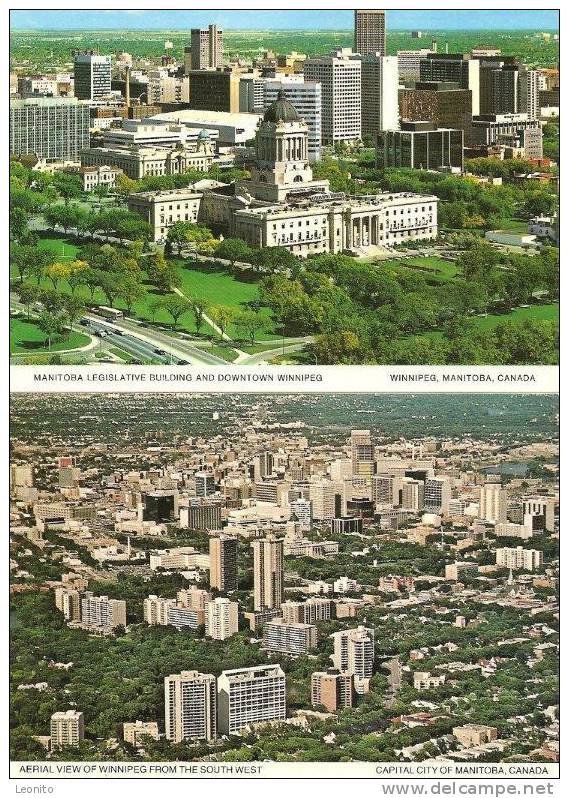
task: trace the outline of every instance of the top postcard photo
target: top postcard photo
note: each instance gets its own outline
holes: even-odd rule
[[[10,15],[10,354],[14,365],[162,364],[185,365],[473,364],[521,365],[558,364],[559,302],[559,15],[557,10],[290,11],[68,10],[13,10]]]

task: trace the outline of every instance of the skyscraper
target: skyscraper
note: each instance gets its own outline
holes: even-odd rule
[[[266,721],[286,719],[286,676],[280,665],[266,665],[223,671],[218,679],[217,711],[218,715],[218,729],[221,734],[235,734],[249,724]]]
[[[93,51],[75,51],[74,56],[74,94],[77,99],[90,100],[98,99],[111,93],[111,56],[103,56]]]
[[[205,739],[210,741],[216,738],[216,680],[212,674],[204,674],[197,671],[183,671],[179,674],[175,674],[165,677],[164,681],[165,693],[165,722],[166,738],[172,742],[177,743],[187,739]]]
[[[352,430],[351,435],[351,444],[352,474],[365,477],[371,477],[374,472],[374,448],[369,430]]]
[[[354,56],[350,48],[340,48],[328,55],[310,58],[305,62],[304,73],[306,80],[320,82],[322,97],[322,144],[334,144],[339,141],[355,141],[361,139],[361,61]]]
[[[279,608],[283,601],[284,564],[283,555],[283,541],[277,539],[273,536],[268,536],[267,538],[253,541],[254,601],[254,610]]]
[[[426,510],[433,512],[447,514],[449,513],[449,505],[451,497],[451,485],[449,479],[445,477],[435,477],[431,478],[427,478],[425,482],[424,497],[424,505]]]
[[[374,629],[359,626],[355,628],[341,631],[331,634],[334,644],[334,653],[331,657],[335,668],[342,672],[350,673],[361,679],[366,679],[371,677],[373,673],[374,657]]]
[[[102,629],[111,630],[119,626],[126,627],[126,603],[124,600],[110,599],[106,596],[94,596],[92,592],[87,591],[81,601],[81,620],[84,625]]]
[[[211,587],[223,592],[230,592],[236,590],[238,586],[238,571],[237,558],[238,544],[236,539],[224,535],[217,537],[211,537],[209,542],[210,564],[210,587]]]
[[[396,56],[381,56],[377,53],[361,57],[361,134],[375,137],[381,130],[396,130],[399,126],[398,87],[399,82],[398,67],[398,60]]]
[[[198,70],[215,69],[223,66],[223,31],[215,25],[209,25],[207,29],[191,29],[191,48],[185,48],[185,71],[187,75],[190,70]]]
[[[386,55],[386,33],[385,10],[367,10],[355,10],[354,15],[354,47],[356,52],[365,55],[372,53],[379,53],[381,57]]]
[[[507,490],[502,487],[500,483],[488,483],[480,488],[480,500],[479,515],[481,519],[497,523],[505,523],[507,519],[507,499],[508,497]]]

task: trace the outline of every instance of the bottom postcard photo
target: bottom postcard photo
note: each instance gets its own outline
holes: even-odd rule
[[[390,771],[395,776],[424,774],[552,777],[558,773],[559,636],[558,395],[210,394],[111,394],[13,394],[11,401],[11,775],[42,778],[120,773],[159,776],[239,774],[284,775],[380,776]]]

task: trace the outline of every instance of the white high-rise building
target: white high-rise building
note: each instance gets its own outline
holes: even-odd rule
[[[496,549],[496,565],[515,570],[522,570],[532,571],[541,567],[543,563],[543,552],[535,549],[527,549],[520,546],[514,548],[505,547]]]
[[[175,674],[165,677],[164,681],[165,693],[165,722],[166,738],[172,742],[177,743],[187,739],[205,739],[209,741],[216,739],[216,680],[212,674],[204,674],[197,671],[183,671],[179,674]]]
[[[223,597],[218,597],[206,605],[205,624],[205,635],[217,640],[224,640],[235,634],[238,630],[238,603]]]
[[[69,709],[70,710],[56,712],[52,714],[50,724],[51,745],[52,749],[59,749],[69,747],[76,747],[84,738],[84,718],[83,713],[75,710]]]
[[[527,114],[528,120],[537,120],[540,116],[540,102],[539,98],[540,86],[540,71],[534,70],[523,67],[519,72],[518,84],[520,111]]]
[[[94,596],[92,592],[87,591],[84,595],[81,601],[81,623],[91,627],[111,630],[119,626],[126,627],[126,604],[125,600],[110,599],[106,596]]]
[[[375,137],[380,131],[389,130],[397,130],[399,126],[399,108],[398,87],[399,83],[398,62],[397,56],[383,56],[377,53],[361,56],[361,135]]]
[[[360,678],[369,678],[373,675],[374,655],[374,629],[358,626],[357,628],[340,631],[331,635],[334,645],[334,653],[331,657],[334,667],[343,672],[351,673]]]
[[[341,48],[334,51],[329,55],[306,59],[304,70],[305,80],[320,82],[322,89],[322,143],[332,145],[340,141],[353,142],[361,139],[361,61],[353,56],[350,48]]]
[[[480,488],[480,502],[479,515],[481,519],[496,523],[505,523],[507,519],[507,510],[508,494],[506,489],[502,487],[500,483],[488,483]]]
[[[312,504],[312,516],[314,520],[330,520],[336,517],[336,495],[342,492],[336,483],[329,481],[322,480],[322,481],[310,483],[309,492],[310,500]]]
[[[309,80],[293,80],[287,77],[267,80],[264,87],[263,110],[267,109],[270,104],[275,101],[282,90],[286,99],[294,106],[300,118],[304,120],[308,127],[308,157],[311,162],[319,160],[321,151],[322,133],[322,90],[320,82]]]
[[[286,676],[280,665],[270,664],[223,671],[218,679],[217,712],[218,730],[220,734],[235,734],[245,727],[255,723],[278,720],[283,722],[286,718]]]
[[[168,625],[168,608],[177,606],[175,598],[165,598],[154,595],[149,595],[143,602],[143,613],[144,621],[150,625]]]

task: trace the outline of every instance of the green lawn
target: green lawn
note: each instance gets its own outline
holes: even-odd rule
[[[529,319],[540,321],[548,320],[555,321],[559,320],[559,303],[550,303],[552,304],[532,305],[526,308],[517,308],[507,314],[490,314],[484,317],[474,317],[475,326],[482,330],[488,330],[493,328],[499,324],[507,321],[510,322],[519,323]]]
[[[421,256],[395,260],[388,260],[383,262],[395,272],[400,271],[407,270],[423,276],[428,280],[433,280],[439,282],[446,282],[457,276],[458,270],[455,263],[436,256],[419,257]]]
[[[38,248],[44,250],[49,250],[55,254],[59,262],[64,262],[76,259],[80,248],[64,237],[47,237],[38,239]]]
[[[48,349],[44,334],[33,320],[28,321],[18,318],[13,318],[10,322],[10,329],[11,349],[13,353],[47,353]],[[91,339],[81,333],[72,330],[69,336],[52,341],[50,352],[77,349],[87,345]]]
[[[510,218],[506,220],[501,222],[500,225],[501,229],[506,230],[513,232],[521,232],[527,234],[528,230],[528,224],[527,220],[523,220],[518,218]]]

